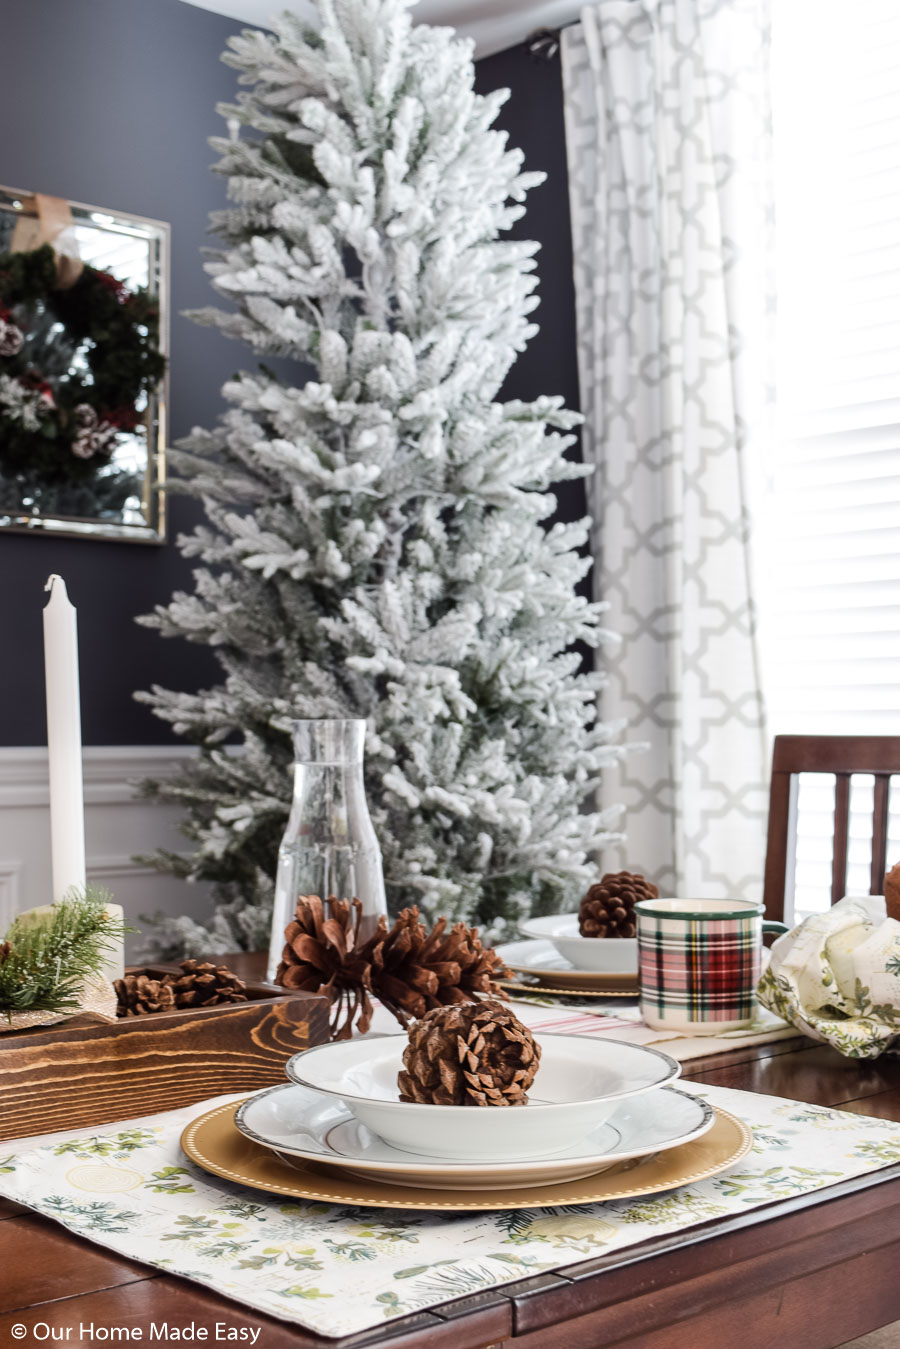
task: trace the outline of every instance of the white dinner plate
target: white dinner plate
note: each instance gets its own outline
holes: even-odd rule
[[[584,972],[607,974],[631,974],[636,976],[638,971],[637,937],[602,938],[586,937],[580,934],[578,912],[545,916],[522,921],[518,925],[523,936],[536,940],[547,940],[574,969]]]
[[[615,996],[630,994],[636,997],[639,992],[639,979],[636,972],[600,972],[576,970],[547,939],[533,939],[506,943],[495,948],[497,954],[511,970],[517,973],[533,976],[545,987],[578,991],[600,992]]]
[[[678,1146],[701,1136],[712,1126],[713,1109],[701,1099],[670,1087],[622,1102],[607,1121],[562,1154],[514,1163],[475,1163],[406,1153],[394,1148],[365,1128],[340,1102],[298,1085],[288,1084],[263,1090],[239,1105],[235,1118],[238,1129],[247,1137],[288,1161],[317,1162],[360,1176],[401,1181],[406,1185],[430,1188],[492,1189],[502,1184],[533,1185],[578,1178]]]

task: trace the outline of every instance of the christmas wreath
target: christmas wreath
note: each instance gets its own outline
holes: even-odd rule
[[[158,348],[159,310],[154,298],[144,289],[131,291],[110,273],[85,265],[72,285],[60,286],[56,254],[49,243],[33,251],[0,255],[0,472],[4,477],[46,485],[87,481],[95,477],[98,467],[109,462],[121,435],[136,429],[142,401],[157,386],[166,364]]]

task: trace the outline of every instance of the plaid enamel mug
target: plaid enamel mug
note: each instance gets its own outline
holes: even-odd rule
[[[762,933],[788,931],[786,924],[763,920],[763,906],[745,901],[662,898],[636,903],[641,1012],[646,1024],[659,1029],[714,1034],[751,1025],[757,1009],[755,989],[761,973]]]

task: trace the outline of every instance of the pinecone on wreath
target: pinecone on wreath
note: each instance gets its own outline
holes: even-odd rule
[[[539,1065],[541,1051],[527,1027],[523,1025],[509,1008],[490,1000],[433,1009],[409,1028],[409,1044],[403,1054],[404,1069],[397,1075],[401,1101],[441,1105],[509,1107],[524,1105]]]
[[[174,979],[172,986],[175,1008],[184,1008],[247,1001],[246,983],[225,967],[217,967],[213,963],[188,959],[180,962],[182,975]]]
[[[579,912],[579,930],[582,937],[599,938],[633,938],[636,934],[635,904],[640,901],[659,897],[658,888],[640,875],[623,871],[604,875],[599,883],[592,885],[581,901]]]
[[[175,999],[170,976],[158,980],[143,974],[127,974],[113,982],[117,997],[119,1017],[135,1017],[174,1009]]]

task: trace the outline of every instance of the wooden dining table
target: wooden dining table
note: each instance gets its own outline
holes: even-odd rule
[[[148,1342],[151,1322],[189,1336],[205,1326],[207,1343],[245,1343],[268,1349],[374,1346],[383,1349],[479,1349],[503,1345],[516,1349],[819,1349],[829,1349],[900,1318],[900,1165],[893,1165],[823,1189],[681,1231],[395,1320],[357,1335],[332,1339],[254,1312],[190,1282],[114,1254],[13,1203],[0,1200],[0,1349],[15,1345]],[[799,1037],[690,1061],[684,1076],[690,1080],[779,1096],[900,1122],[900,1060],[851,1061],[827,1047]],[[255,957],[242,957],[243,971],[256,974]]]

